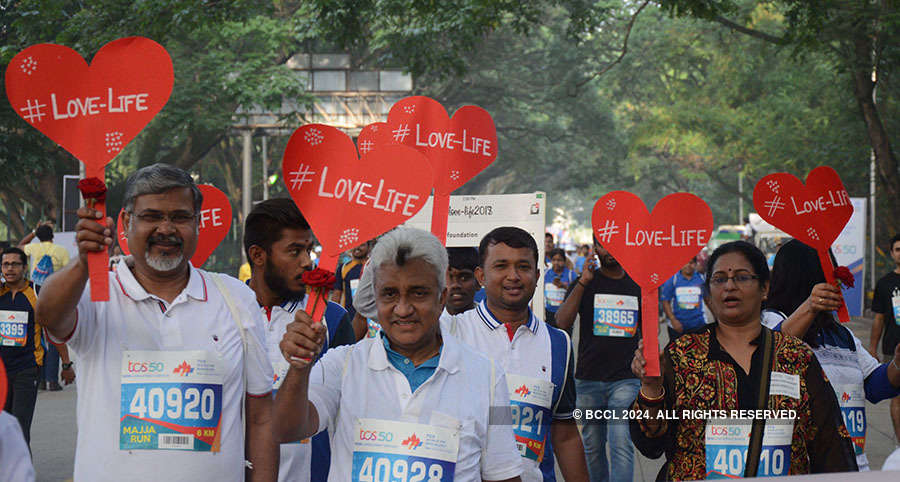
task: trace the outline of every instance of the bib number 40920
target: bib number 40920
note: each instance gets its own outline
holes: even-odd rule
[[[359,482],[441,482],[443,478],[443,467],[438,463],[428,465],[421,461],[411,461],[399,458],[393,460],[387,457],[367,457],[363,462],[356,479]]]
[[[159,386],[148,389],[142,387],[136,389],[129,405],[129,412],[139,418],[144,418],[148,415],[155,420],[165,417],[172,419],[205,420],[212,420],[215,415],[215,392],[210,388],[201,389],[194,387],[190,387],[183,391],[178,387],[171,387],[165,390]]]

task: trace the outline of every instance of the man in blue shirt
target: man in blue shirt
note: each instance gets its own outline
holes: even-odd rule
[[[562,304],[569,286],[577,277],[576,273],[566,267],[566,259],[565,252],[559,248],[552,248],[547,255],[551,262],[551,268],[546,271],[544,276],[545,298],[545,321],[551,325],[556,326],[555,316],[556,312]]]
[[[662,302],[664,311],[668,321],[668,329],[670,342],[683,334],[704,327],[706,323],[702,303],[704,299],[703,290],[704,280],[703,275],[697,272],[697,260],[695,256],[691,261],[686,264],[681,270],[666,281],[660,289],[660,298]]]

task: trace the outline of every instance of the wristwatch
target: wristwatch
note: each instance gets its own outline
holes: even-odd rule
[[[63,370],[67,370],[71,369],[74,363],[75,362],[71,362],[67,363],[62,363],[62,368]]]

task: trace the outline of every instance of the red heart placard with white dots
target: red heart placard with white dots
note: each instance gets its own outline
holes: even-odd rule
[[[837,172],[829,166],[819,166],[808,173],[805,185],[801,180],[789,173],[773,173],[762,178],[755,186],[753,196],[754,207],[764,220],[811,247],[817,251],[826,281],[835,285],[834,268],[828,250],[849,221],[854,211],[850,198]],[[838,312],[840,321],[847,322],[851,318],[844,304]]]
[[[203,196],[203,200],[199,217],[198,235],[197,246],[194,254],[191,259],[191,264],[196,267],[201,267],[222,241],[229,232],[232,221],[232,207],[225,193],[214,186],[206,184],[197,185]],[[117,221],[117,241],[125,256],[130,254],[124,227],[123,217],[124,211],[120,211]]]
[[[94,56],[90,65],[72,48],[53,44],[39,44],[26,48],[11,60],[5,76],[6,92],[13,110],[28,123],[46,135],[85,164],[88,177],[99,177],[96,173],[119,153],[153,118],[165,105],[173,89],[174,73],[171,58],[162,46],[150,39],[141,37],[127,37],[107,43]]]
[[[595,204],[592,215],[593,236],[615,258],[628,274],[641,288],[641,322],[647,373],[652,376],[659,376],[658,315],[658,287],[681,268],[706,245],[710,238],[713,227],[713,216],[709,207],[701,198],[689,193],[675,193],[666,196],[657,203],[651,214],[639,197],[627,191],[613,191],[600,198]]]
[[[283,178],[289,193],[310,224],[323,249],[323,254],[319,267],[333,271],[337,256],[342,252],[367,241],[401,224],[414,215],[425,205],[432,188],[432,175],[429,160],[415,149],[398,144],[378,145],[365,155],[365,162],[360,162],[356,147],[348,135],[333,127],[320,124],[310,124],[298,128],[290,138],[283,159]]]

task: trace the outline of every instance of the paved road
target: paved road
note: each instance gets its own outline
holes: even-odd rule
[[[38,481],[62,481],[71,479],[76,436],[75,411],[76,390],[72,385],[59,392],[39,392],[35,416],[32,429],[32,448]],[[877,469],[881,467],[885,459],[895,448],[889,411],[889,403],[885,401],[877,405],[867,404],[868,431],[866,445],[866,452],[872,468]],[[662,464],[662,459],[656,460],[646,459],[637,452],[634,481],[653,481]],[[863,340],[868,340],[870,320],[859,318],[852,321],[848,326]],[[663,342],[665,342],[665,330],[661,330]]]

